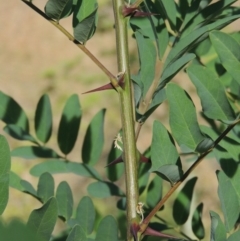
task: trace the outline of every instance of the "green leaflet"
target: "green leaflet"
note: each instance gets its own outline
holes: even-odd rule
[[[119,187],[112,183],[108,182],[99,181],[90,184],[87,189],[89,194],[94,197],[103,198],[109,197],[112,196],[125,196],[124,194]]]
[[[38,102],[35,114],[35,122],[34,120],[35,127],[35,131],[38,138],[41,142],[46,143],[47,143],[51,136],[52,130],[52,113],[50,100],[48,96],[49,95],[43,95]]]
[[[179,71],[182,68],[188,63],[196,57],[195,54],[190,53],[186,53],[181,57],[171,64],[168,65],[164,70],[162,74],[160,79],[160,83],[156,91],[157,92],[163,88]]]
[[[237,19],[240,15],[235,15],[218,20],[215,22],[192,31],[187,35],[183,37],[177,42],[169,53],[167,58],[164,64],[164,69],[170,64],[171,64],[175,61],[186,52],[193,47],[196,43],[201,42],[208,37],[208,32],[209,32],[215,29],[219,29],[222,28],[233,21]]]
[[[8,223],[8,225],[0,223],[0,237],[2,241],[11,241],[15,240],[20,241],[25,241],[29,240],[34,241],[45,241],[47,240],[40,237],[36,237],[36,236],[33,230],[28,227],[23,223],[20,220],[14,219]]]
[[[189,216],[190,212],[191,205],[194,187],[197,180],[197,177],[194,177],[186,182],[186,183],[182,189],[178,194],[177,197],[174,202],[173,207],[173,215],[175,222],[179,225],[183,225],[187,220]]]
[[[3,213],[7,205],[9,196],[9,177],[11,165],[11,162],[10,151],[8,143],[5,137],[1,135],[0,136],[0,198],[0,215]]]
[[[225,227],[220,218],[218,214],[212,211],[210,211],[211,223],[211,234],[210,241],[226,241],[226,231]]]
[[[238,201],[240,207],[240,187],[239,183],[240,175],[240,169],[239,165],[238,160],[234,160],[230,153],[221,148],[215,148],[214,151],[213,151],[216,157],[216,158],[220,164],[222,169],[227,176],[230,180],[233,187],[238,198]]]
[[[228,34],[217,31],[213,31],[210,35],[210,39],[216,51],[221,62],[224,67],[233,78],[240,84],[240,44],[233,38]]]
[[[23,191],[24,190],[23,187],[20,183],[22,179],[15,173],[11,171],[10,172],[10,179],[9,186],[16,189],[20,191]]]
[[[174,144],[174,142],[170,134],[167,130],[163,125],[163,124],[158,121],[155,120],[153,126],[153,132],[151,148],[151,156],[152,166],[150,171],[153,171],[159,168],[160,166],[168,164],[175,164],[179,158],[178,153]]]
[[[143,86],[142,95],[144,99],[146,97],[145,96],[150,87],[151,86],[154,79],[155,73],[156,54],[156,50],[152,40],[143,37],[143,35],[137,31],[135,34],[136,39],[138,47],[139,58],[140,64],[140,68],[139,72],[137,76],[132,76],[132,77],[137,83],[140,82],[140,86]]]
[[[14,124],[22,128],[24,131],[29,132],[29,122],[27,117],[24,111],[16,101],[11,97],[7,95],[0,91],[0,104],[1,102],[0,109],[0,119],[7,124]]]
[[[39,179],[37,191],[37,195],[41,200],[44,203],[46,203],[50,197],[54,196],[54,180],[52,176],[52,175],[47,172],[46,172],[42,174]]]
[[[149,168],[150,164],[149,166],[147,163],[140,163],[139,166],[138,175],[138,179],[139,195],[141,195],[142,194],[147,186],[150,175]]]
[[[164,11],[165,14],[168,19],[173,26],[176,27],[177,11],[176,4],[174,0],[158,0],[161,6],[163,7]]]
[[[221,203],[221,207],[224,215],[225,225],[227,232],[230,232],[233,228],[239,216],[239,205],[238,198],[230,179],[222,172],[218,172],[217,175],[219,184],[218,191],[218,195]]]
[[[42,238],[43,240],[48,241],[50,238],[56,222],[57,218],[57,212],[58,214],[57,207],[57,203],[56,199],[53,197],[50,199],[40,208],[32,211],[28,220],[27,226],[35,232],[35,236],[38,237]]]
[[[184,36],[194,30],[197,26],[202,26],[209,22],[207,21],[210,19],[216,19],[215,21],[217,21],[216,16],[220,15],[224,9],[226,9],[230,5],[235,2],[237,1],[235,0],[226,0],[222,1],[218,1],[206,7],[201,10],[203,1],[200,1],[200,6],[195,6],[195,11],[194,9],[193,11],[194,7],[189,9],[189,13],[184,20],[183,25],[181,26],[184,30],[183,32],[183,36]],[[197,12],[196,9],[200,9],[200,12]],[[194,2],[191,4],[194,5]]]
[[[58,205],[58,216],[62,217],[65,221],[69,220],[71,218],[73,210],[73,197],[71,189],[69,185],[66,181],[62,181],[58,186],[56,192],[56,198]]]
[[[203,203],[200,203],[195,210],[192,217],[192,230],[196,237],[201,240],[204,238],[205,234],[204,225],[203,227],[202,219]]]
[[[161,200],[162,196],[162,182],[163,184],[162,178],[160,178],[157,174],[152,181],[150,183],[148,187],[147,193],[147,197],[146,202],[148,207],[150,208],[154,208],[159,201]]]
[[[147,37],[152,40],[156,42],[158,50],[159,59],[162,59],[168,45],[169,41],[169,35],[167,30],[165,27],[164,21],[161,19],[156,18],[155,16],[151,16],[152,24],[149,18],[130,18],[130,24],[134,32],[138,32],[142,34],[145,37]],[[154,10],[155,11],[157,6],[155,3]],[[154,29],[152,25],[154,25]]]
[[[172,132],[172,134],[178,143],[181,148],[183,152],[194,152],[199,143],[205,138],[201,132],[198,124],[196,115],[195,108],[191,100],[184,90],[175,84],[170,83],[167,87],[167,95],[170,107],[170,125]]]
[[[95,218],[96,214],[94,206],[92,201],[90,197],[84,196],[80,201],[77,208],[76,215],[76,220],[77,222],[84,231],[87,234],[91,234],[93,230],[94,226]]]
[[[37,195],[37,192],[34,188],[31,183],[25,180],[20,180],[20,185],[22,186],[23,190],[23,192],[27,193],[39,200],[40,200]]]
[[[102,150],[104,143],[104,132],[103,127],[104,129],[104,124],[105,108],[97,113],[91,121],[87,129],[87,131],[85,135],[82,150],[82,159],[85,164],[88,164],[92,166],[96,164],[98,161],[102,152]]]
[[[101,221],[98,227],[96,235],[96,239],[94,240],[101,241],[118,241],[118,229],[117,224],[115,220],[111,215],[104,217]]]
[[[49,148],[42,146],[22,146],[16,148],[11,151],[11,156],[19,157],[27,159],[45,158],[59,158],[60,156],[53,150]]]
[[[149,116],[155,111],[157,107],[165,101],[167,97],[166,98],[166,93],[165,88],[163,88],[156,92],[155,93],[153,97],[152,101],[148,109],[145,113],[141,114],[136,109],[136,117],[138,122],[143,123],[144,123]]]
[[[46,3],[45,9],[44,9],[47,16],[54,19],[58,21],[63,18],[67,17],[72,13],[73,7],[73,0],[48,0],[47,5]]]
[[[215,73],[205,67],[199,65],[193,64],[186,70],[191,80],[197,89],[198,94],[201,100],[202,108],[204,113],[208,118],[212,119],[216,119],[220,120],[225,121],[229,120],[230,121],[236,118],[233,110],[229,103],[225,93],[225,89],[224,87]]]
[[[77,225],[75,225],[69,234],[66,240],[67,241],[87,241],[86,233],[84,231],[81,226]]]
[[[158,168],[155,172],[165,180],[171,183],[172,185],[178,181],[179,181],[183,174],[183,172],[180,166],[173,164],[166,164],[168,165],[164,165]]]
[[[23,129],[17,125],[15,124],[9,124],[5,126],[3,130],[9,135],[14,138],[18,140],[29,141],[35,144],[38,144],[37,140],[31,135]]]
[[[239,149],[240,144],[239,142],[235,140],[230,137],[226,136],[226,137],[222,139],[220,143],[218,145],[225,149],[229,154],[230,155],[231,155],[234,160],[238,160],[240,152]],[[205,126],[201,126],[201,130],[209,136],[214,140],[216,140],[220,134],[221,133],[216,133],[213,129]]]
[[[98,4],[96,0],[88,1],[90,0],[81,0],[83,1],[78,1],[77,4],[74,9],[73,16],[73,20],[74,36],[77,41],[84,43],[92,37],[96,29],[97,21],[97,12]]]
[[[239,230],[234,233],[230,235],[232,236],[228,237],[227,241],[233,241],[240,240],[240,230]]]
[[[58,135],[57,139],[58,141],[58,145],[61,151],[66,155],[70,153],[74,146],[77,138],[81,120],[81,116],[82,112],[81,113],[81,108],[78,96],[74,93],[67,101],[63,110],[58,130]]]
[[[95,169],[85,164],[75,162],[65,161],[57,159],[54,159],[50,160],[46,160],[45,162],[35,165],[30,171],[30,173],[34,176],[40,176],[43,172],[48,172],[52,174],[63,173],[73,173],[77,175],[87,177],[91,177],[98,180],[101,180],[101,177]]]

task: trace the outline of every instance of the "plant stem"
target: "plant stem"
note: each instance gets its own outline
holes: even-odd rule
[[[20,0],[29,6],[32,9],[39,14],[49,22],[55,26],[57,28],[71,41],[87,55],[103,72],[107,75],[110,80],[110,81],[115,88],[115,89],[119,89],[119,86],[116,78],[100,61],[87,49],[85,45],[76,40],[65,28],[56,21],[50,18],[42,11],[40,9],[30,2],[25,0]]]
[[[134,130],[134,116],[132,98],[132,91],[130,74],[129,65],[128,41],[127,26],[127,19],[123,17],[121,9],[124,5],[124,0],[113,0],[113,8],[115,19],[116,38],[117,54],[118,66],[119,72],[124,72],[124,85],[122,89],[119,93],[121,109],[122,127],[123,139],[124,151],[125,173],[126,190],[127,202],[127,217],[128,231],[127,240],[132,240],[130,229],[131,223],[137,216],[136,209],[138,201],[138,157],[136,149],[135,135]]]

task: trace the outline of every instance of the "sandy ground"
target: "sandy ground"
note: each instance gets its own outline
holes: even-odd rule
[[[88,121],[102,108],[107,108],[105,127],[105,140],[104,151],[99,166],[100,172],[104,173],[105,158],[114,137],[121,126],[119,115],[119,108],[117,95],[112,91],[87,95],[81,95],[83,92],[107,83],[108,79],[102,73],[82,52],[55,28],[20,1],[9,0],[1,2],[0,13],[0,90],[14,98],[25,110],[31,122],[31,130],[34,134],[33,127],[34,113],[38,100],[42,94],[48,93],[53,107],[54,121],[53,135],[49,145],[58,150],[56,143],[57,129],[62,109],[67,98],[74,93],[79,94],[83,111],[83,117],[79,137],[77,141],[75,150],[70,154],[69,158],[78,161],[80,157],[80,149]],[[112,28],[113,24],[110,1],[101,1],[100,2],[100,23],[102,28],[86,45],[97,58],[101,59],[102,63],[113,73],[117,74],[117,69],[115,53],[115,36]],[[197,197],[201,197],[201,201],[207,201],[207,205],[204,209],[204,218],[209,226],[209,210],[219,210],[219,205],[217,198],[217,182],[214,170],[219,167],[214,160],[207,160],[199,166],[200,173],[197,188]],[[32,209],[39,207],[39,203],[29,196],[10,189],[10,201],[8,207],[3,215],[4,220],[16,216],[26,221]],[[62,180],[69,181],[75,193],[75,202],[86,192],[85,187],[88,180],[71,175],[56,175],[56,183]],[[138,147],[142,152],[151,142],[151,127],[154,119],[164,119],[163,109],[160,108],[144,127],[139,139]],[[13,158],[12,169],[21,175],[23,179],[32,180],[36,185],[37,179],[30,176],[28,172],[34,161],[27,161]],[[97,200],[100,212],[105,212],[107,208],[103,201]],[[71,19],[66,19],[61,22],[71,32]],[[130,52],[133,57],[137,51],[130,39]],[[11,149],[19,145],[17,141],[10,138]],[[239,29],[240,23],[236,21],[230,29]],[[35,0],[35,4],[41,7],[45,1]],[[178,81],[187,78],[184,74],[177,76]],[[193,97],[195,104],[199,107],[199,101],[197,97]],[[133,69],[136,70],[137,62],[132,61]],[[187,81],[186,88],[194,91]],[[0,133],[3,134],[2,128],[5,124],[1,123]],[[79,191],[79,181],[83,188]]]

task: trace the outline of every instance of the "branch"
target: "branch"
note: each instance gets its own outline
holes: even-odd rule
[[[121,88],[118,84],[117,78],[95,57],[86,47],[86,46],[81,43],[74,38],[72,34],[71,34],[61,25],[56,21],[55,20],[50,18],[41,10],[33,4],[30,2],[26,0],[20,0],[23,2],[40,15],[62,32],[63,34],[79,48],[98,66],[108,77],[109,78],[111,83],[114,87],[114,88],[118,90]]]
[[[229,125],[223,133],[214,141],[214,145],[208,150],[200,155],[196,161],[190,167],[184,174],[179,181],[174,184],[168,192],[159,202],[148,215],[143,221],[140,225],[140,229],[139,232],[143,233],[146,229],[147,228],[149,223],[152,218],[160,209],[168,199],[174,192],[186,179],[189,175],[200,163],[204,158],[206,156],[215,148],[218,144],[233,128],[233,127],[239,123],[240,123],[240,118],[233,123],[234,124]]]

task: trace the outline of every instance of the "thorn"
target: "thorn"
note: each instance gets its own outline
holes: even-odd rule
[[[169,235],[162,233],[158,231],[154,230],[149,227],[147,227],[143,234],[143,235],[154,236],[166,238],[175,239],[179,239],[179,238]]]
[[[109,164],[104,167],[107,167],[112,166],[117,164],[123,162],[122,156],[119,157],[113,161],[109,163]]]
[[[85,92],[81,94],[86,94],[90,93],[95,92],[106,90],[117,89],[111,84],[113,83],[109,83],[107,84],[106,84],[102,86],[86,92]],[[118,85],[121,87],[123,87],[124,83],[124,73],[126,72],[121,72],[117,74]]]
[[[129,17],[127,16],[134,17],[144,17],[154,15],[160,15],[158,14],[151,13],[147,12],[144,12],[138,9],[140,8],[136,7],[132,7],[124,6],[122,10],[122,13],[124,17]]]
[[[90,93],[95,92],[106,90],[114,89],[113,85],[110,83],[107,84],[102,86],[89,91],[88,91],[81,94],[86,94]]]
[[[135,222],[133,222],[130,227],[130,231],[133,237],[134,237],[134,241],[138,241],[138,234],[137,234],[140,229],[139,224]]]
[[[141,154],[140,162],[147,163],[151,163],[151,159],[146,157],[142,155]]]

